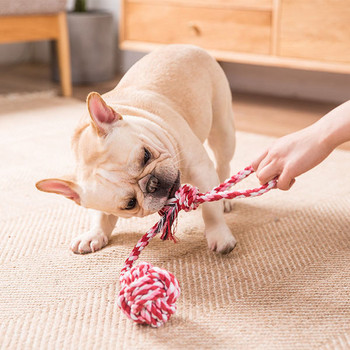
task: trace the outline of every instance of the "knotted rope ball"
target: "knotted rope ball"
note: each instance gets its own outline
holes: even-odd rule
[[[134,267],[125,274],[122,283],[122,288],[119,295],[118,304],[126,315],[136,322],[141,324],[145,323],[154,327],[158,327],[165,323],[176,310],[176,301],[180,293],[180,288],[177,280],[174,275],[163,269],[155,267],[148,263],[142,262],[138,266]]]
[[[198,189],[187,184],[181,186],[175,194],[174,198],[169,200],[165,206],[159,213],[161,217],[159,221],[140,239],[126,260],[120,275],[121,290],[118,299],[118,305],[121,309],[129,318],[138,323],[147,324],[153,327],[158,327],[165,323],[176,310],[176,301],[180,294],[180,288],[177,279],[169,272],[165,270],[144,262],[135,267],[132,266],[139,256],[141,252],[155,235],[161,232],[161,239],[165,240],[170,239],[176,242],[173,224],[176,220],[180,210],[190,211],[196,209],[201,203],[215,201],[225,198],[229,199],[259,196],[267,192],[276,186],[277,181],[275,179],[260,187],[255,189],[240,191],[228,191],[229,188],[254,172],[251,166],[249,166],[212,190],[205,193],[200,193]]]

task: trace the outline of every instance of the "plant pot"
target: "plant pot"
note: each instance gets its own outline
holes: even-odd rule
[[[115,36],[113,30],[113,16],[111,13],[96,11],[91,11],[87,12],[72,12],[67,14],[70,46],[72,81],[73,84],[95,83],[111,79],[114,77],[115,67],[115,55],[116,51],[115,40]],[[53,75],[55,80],[58,80],[58,75],[57,56],[54,52],[52,56],[54,61],[53,68]],[[52,46],[54,51],[56,46]]]

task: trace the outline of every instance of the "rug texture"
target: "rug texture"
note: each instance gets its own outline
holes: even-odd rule
[[[88,211],[61,197],[40,192],[34,187],[37,180],[69,173],[73,167],[70,143],[72,131],[85,109],[84,103],[47,96],[37,96],[31,99],[2,100],[0,114],[0,348],[5,349],[321,349],[350,349],[350,152],[336,151],[321,165],[299,178],[289,192],[274,190],[260,197],[236,200],[234,212],[225,215],[227,222],[239,243],[234,251],[225,257],[209,252],[203,233],[201,210],[180,215],[177,233],[180,243],[164,242],[156,237],[141,255],[141,259],[172,272],[180,281],[182,292],[177,304],[179,308],[166,325],[158,329],[138,325],[125,318],[116,305],[119,288],[118,277],[124,261],[139,238],[158,219],[157,215],[141,219],[120,220],[109,245],[101,251],[87,255],[75,255],[69,249],[70,240],[90,227]],[[232,175],[247,166],[262,149],[270,144],[272,139],[264,136],[237,132],[237,152],[232,163]],[[251,188],[258,184],[254,175],[240,184],[240,188]]]

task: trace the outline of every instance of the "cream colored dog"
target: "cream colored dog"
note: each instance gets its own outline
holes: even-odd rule
[[[234,152],[235,144],[234,124],[229,84],[219,64],[202,49],[187,45],[170,45],[145,56],[127,72],[115,89],[101,96],[93,91],[87,98],[88,115],[77,128],[73,138],[73,147],[77,160],[76,175],[60,179],[47,179],[36,183],[39,190],[61,194],[82,206],[96,210],[92,227],[89,231],[77,237],[72,243],[71,248],[74,253],[87,253],[97,251],[106,245],[119,217],[144,216],[159,211],[179,187],[180,181],[197,186],[202,191],[208,191],[231,175],[229,164]],[[202,204],[205,233],[210,250],[228,254],[234,247],[236,242],[224,220],[224,202]],[[215,155],[217,166],[216,171],[203,145],[206,138]],[[230,210],[230,202],[225,202],[225,211]]]

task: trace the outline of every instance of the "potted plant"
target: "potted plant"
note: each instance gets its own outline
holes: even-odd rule
[[[86,4],[86,0],[76,0],[74,6],[74,12],[86,12],[87,10]]]
[[[72,80],[73,84],[93,83],[108,80],[113,78],[115,69],[116,37],[113,26],[113,14],[105,11],[87,9],[87,5],[86,0],[75,0],[73,11],[67,13],[70,47],[71,62]],[[57,65],[55,63],[54,76],[58,77],[57,69]]]

